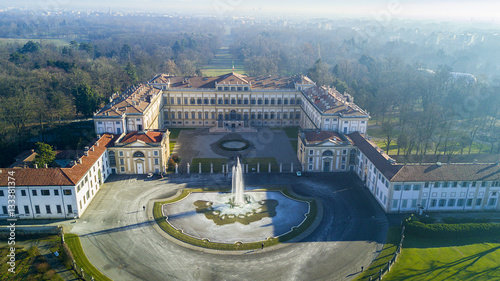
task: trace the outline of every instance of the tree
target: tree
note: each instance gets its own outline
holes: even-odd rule
[[[81,113],[85,116],[91,116],[98,109],[99,103],[99,99],[97,95],[89,85],[85,84],[80,84],[73,90],[73,94],[75,98],[75,104],[77,112]]]
[[[125,71],[129,77],[132,83],[132,84],[136,84],[139,80],[137,74],[135,65],[130,62],[128,62],[125,68]]]
[[[37,142],[36,144],[37,148],[35,150],[37,154],[35,157],[34,163],[38,165],[41,168],[45,166],[45,164],[49,165],[50,164],[55,160],[55,156],[56,154],[53,150],[52,146],[49,145],[41,142]]]
[[[120,52],[120,57],[124,60],[129,60],[130,58],[132,49],[131,48],[128,44],[124,44],[121,49]]]
[[[382,123],[382,132],[384,133],[385,139],[386,149],[386,153],[389,154],[390,146],[392,142],[395,138],[396,132],[394,126],[394,124],[389,121],[386,121]]]
[[[35,53],[39,51],[40,49],[40,44],[32,41],[28,41],[20,50],[20,53],[24,54],[29,53]]]
[[[332,85],[334,79],[332,74],[330,71],[330,67],[325,63],[323,63],[321,59],[318,59],[315,63],[313,67],[308,70],[307,75],[309,78],[316,82],[318,86],[328,85],[328,86]]]

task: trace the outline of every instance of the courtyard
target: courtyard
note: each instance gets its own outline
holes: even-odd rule
[[[210,133],[208,129],[203,129],[185,130],[181,130],[174,149],[171,153],[177,155],[181,158],[181,162],[179,166],[179,171],[185,173],[188,162],[191,166],[190,173],[197,173],[199,170],[197,163],[202,159],[210,159],[206,161],[201,160],[205,166],[201,167],[203,172],[209,172],[211,168],[207,167],[212,163],[216,164],[227,163],[227,159],[241,156],[245,159],[260,159],[260,172],[268,172],[268,165],[271,161],[273,171],[279,171],[278,165],[281,163],[284,171],[290,171],[293,162],[294,170],[300,169],[300,163],[297,158],[297,153],[292,145],[290,141],[297,141],[297,136],[290,138],[284,131],[280,129],[258,128],[257,132],[214,133]],[[231,140],[234,139],[242,139],[246,141],[250,144],[250,148],[239,151],[229,151],[219,148],[217,144],[222,140]],[[220,171],[221,167],[217,165],[214,171]],[[254,166],[256,172],[255,163]]]
[[[245,183],[252,186],[267,185],[287,185],[298,195],[315,198],[323,207],[323,215],[318,226],[301,241],[292,241],[263,249],[244,251],[224,251],[205,249],[185,244],[169,236],[159,228],[152,216],[152,201],[174,196],[179,190],[203,187],[208,183],[212,186],[230,186],[230,179],[219,174],[170,175],[163,179],[149,180],[141,176],[130,176],[112,175],[103,186],[83,216],[75,223],[65,224],[65,231],[79,235],[85,252],[91,262],[103,273],[114,280],[351,280],[359,274],[361,266],[367,267],[382,249],[388,226],[387,218],[353,174],[345,173],[316,174],[312,177],[296,177],[292,174],[263,173],[244,175]]]

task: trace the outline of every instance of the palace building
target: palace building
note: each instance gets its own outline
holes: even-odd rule
[[[500,164],[496,163],[441,164],[398,164],[373,143],[366,135],[369,113],[354,104],[353,97],[346,93],[339,93],[335,88],[321,87],[305,76],[287,77],[248,77],[234,72],[215,77],[181,77],[164,74],[157,75],[147,83],[131,87],[122,93],[112,95],[110,102],[93,116],[98,139],[85,148],[82,155],[78,154],[71,159],[58,159],[62,168],[32,167],[28,168],[33,152],[20,156],[10,169],[0,169],[0,217],[32,218],[71,218],[81,216],[109,174],[144,174],[165,172],[170,153],[169,148],[169,128],[208,128],[212,132],[255,132],[260,127],[301,127],[297,139],[297,157],[302,166],[295,169],[307,172],[353,172],[358,176],[385,212],[460,211],[500,211]],[[9,172],[16,174],[16,207],[9,205]]]

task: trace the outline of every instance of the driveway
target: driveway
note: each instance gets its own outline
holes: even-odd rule
[[[297,178],[291,174],[244,174],[247,185],[272,184],[290,185],[297,194],[317,198],[322,202],[324,211],[322,220],[314,232],[300,242],[283,244],[273,247],[245,252],[206,251],[190,247],[185,247],[168,239],[154,227],[155,223],[147,214],[151,212],[150,200],[164,198],[175,194],[178,189],[200,186],[207,183],[214,185],[230,184],[222,175],[192,175],[188,176],[172,175],[161,180],[146,181],[141,177],[112,175],[103,186],[83,216],[75,223],[66,225],[71,232],[80,235],[83,247],[88,258],[102,273],[115,280],[349,280],[355,278],[359,273],[361,266],[367,267],[382,248],[388,226],[385,214],[363,188],[353,175],[344,173],[316,174],[310,177]],[[147,206],[148,212],[143,211],[143,206]]]

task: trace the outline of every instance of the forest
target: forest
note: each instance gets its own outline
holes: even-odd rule
[[[113,93],[122,91],[134,84],[146,82],[159,72],[180,75],[203,75],[201,69],[208,64],[228,37],[232,43],[228,48],[234,60],[241,61],[247,75],[275,75],[282,76],[306,74],[319,85],[334,87],[339,91],[351,93],[356,103],[370,112],[373,125],[369,131],[389,153],[403,156],[436,154],[443,155],[449,160],[455,155],[475,153],[500,154],[500,70],[494,62],[499,55],[494,50],[500,48],[500,40],[488,40],[474,44],[428,43],[439,38],[453,37],[457,30],[439,31],[426,26],[419,29],[409,26],[396,26],[380,28],[374,33],[359,32],[368,26],[363,22],[335,21],[332,28],[318,28],[318,23],[302,22],[285,26],[276,22],[222,20],[214,18],[134,14],[115,16],[103,14],[68,13],[45,15],[37,20],[30,20],[26,15],[13,12],[3,12],[0,18],[0,151],[0,166],[9,165],[18,153],[34,146],[34,142],[26,142],[34,137],[39,141],[46,141],[54,130],[74,120],[86,119],[107,102]],[[77,137],[70,149],[78,149],[84,141]],[[470,73],[476,78],[460,74],[456,72]],[[475,31],[490,36],[487,31]],[[232,34],[226,34],[229,26]]]

